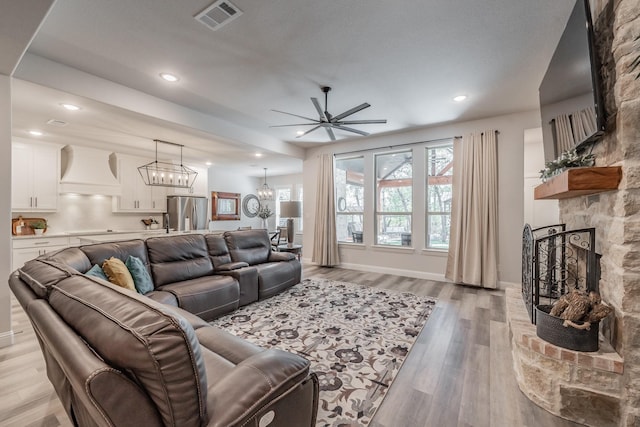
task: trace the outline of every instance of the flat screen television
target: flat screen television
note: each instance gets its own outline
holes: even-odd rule
[[[540,103],[545,157],[547,161],[557,158],[563,152],[573,148],[580,152],[587,151],[605,132],[605,118],[603,96],[601,88],[600,67],[597,53],[589,0],[577,0],[539,88]]]

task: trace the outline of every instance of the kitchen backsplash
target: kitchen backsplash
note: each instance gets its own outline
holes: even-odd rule
[[[27,213],[13,212],[13,217],[20,215],[24,217],[38,216],[46,219],[48,228],[47,233],[54,233],[81,230],[143,230],[145,226],[140,219],[147,218],[154,218],[162,225],[162,216],[157,214],[153,215],[142,213],[120,213],[116,214],[112,213],[112,200],[110,196],[94,196],[66,194],[58,196],[58,211],[54,213],[34,212]]]

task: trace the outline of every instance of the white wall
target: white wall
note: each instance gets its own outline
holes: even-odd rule
[[[521,234],[523,223],[523,150],[524,130],[541,126],[538,110],[472,121],[455,123],[380,136],[355,139],[348,142],[329,144],[308,151],[304,163],[304,247],[312,248],[316,205],[318,156],[323,153],[340,153],[354,150],[389,146],[463,135],[469,132],[496,128],[500,132],[498,136],[499,236],[499,278],[501,282],[519,283],[521,274]],[[340,245],[340,252],[343,265],[356,269],[401,274],[416,277],[443,279],[446,263],[445,254],[425,250],[419,247],[413,249],[401,248],[384,248],[374,247],[365,241],[364,245]],[[305,259],[311,259],[311,249],[304,253]],[[414,170],[415,176],[423,176],[423,170]]]
[[[0,200],[4,201],[0,205],[0,224],[4,225],[0,230],[0,276],[2,280],[0,287],[0,347],[11,345],[13,341],[13,334],[11,328],[11,306],[10,291],[6,281],[11,271],[11,232],[10,228],[11,220],[11,105],[11,82],[10,77],[0,74]]]
[[[241,201],[248,194],[256,194],[256,190],[260,184],[261,186],[264,179],[260,179],[233,172],[227,168],[212,166],[208,172],[208,184],[209,192],[214,191],[222,192],[241,193]],[[242,208],[240,205],[241,216],[241,220],[221,221],[211,221],[209,227],[212,230],[235,230],[239,227],[244,226],[261,227],[261,221],[258,217],[252,218],[247,218],[242,212]]]
[[[540,171],[545,166],[543,143],[542,128],[525,129],[524,134],[523,173],[524,171],[524,223],[529,223],[533,228],[559,223],[559,207],[558,200],[534,200],[534,191],[535,187],[541,184]]]

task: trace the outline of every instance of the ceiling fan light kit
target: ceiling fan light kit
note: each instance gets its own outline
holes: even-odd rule
[[[353,133],[364,136],[369,136],[368,132],[363,131],[344,125],[377,124],[384,124],[388,121],[385,119],[363,120],[342,120],[358,112],[371,106],[370,104],[365,102],[342,113],[335,116],[331,115],[328,111],[328,94],[331,90],[331,87],[325,86],[320,89],[325,95],[325,107],[323,111],[317,98],[311,96],[311,101],[319,115],[319,119],[315,119],[278,110],[272,110],[272,111],[304,119],[312,123],[302,123],[286,125],[276,125],[270,127],[305,126],[315,126],[304,132],[298,133],[297,138],[299,138],[321,128],[325,129],[331,141],[337,140],[332,129],[336,129]]]
[[[155,145],[156,155],[154,161],[137,168],[145,184],[149,186],[173,187],[178,188],[188,188],[192,187],[198,174],[196,171],[182,164],[182,153],[183,145],[155,139]],[[180,164],[177,165],[173,163],[158,161],[157,147],[158,143],[161,143],[180,147]]]

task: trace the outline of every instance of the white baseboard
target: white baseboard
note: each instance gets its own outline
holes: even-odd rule
[[[446,278],[441,274],[419,271],[400,269],[368,265],[345,263],[341,263],[338,267],[353,270],[395,275],[421,279],[431,280],[443,282],[452,283],[452,281]],[[498,289],[503,290],[510,287],[518,288],[522,287],[520,283],[502,281],[498,281]],[[302,263],[312,264],[311,259],[309,258],[302,258]]]
[[[503,281],[499,281],[498,284],[498,288],[504,290],[511,287],[519,289],[521,289],[521,283],[509,282]]]
[[[13,331],[10,331],[6,332],[0,333],[0,348],[7,347],[13,345],[14,341],[14,335],[15,335]]]
[[[444,277],[444,275],[420,271],[409,270],[386,267],[347,263],[341,263],[340,265],[335,267],[359,271],[371,272],[383,274],[388,274],[400,276],[445,282],[451,282]],[[311,260],[303,257],[302,262],[312,264]]]

